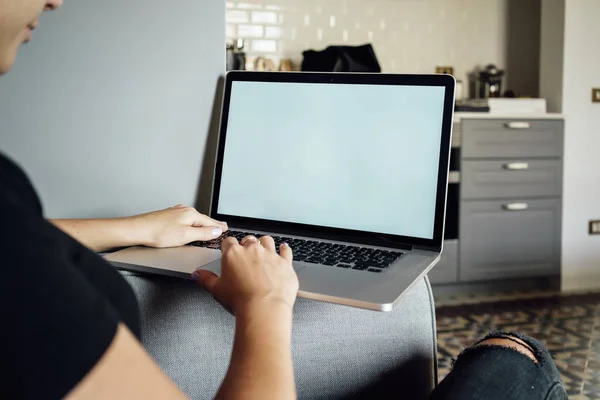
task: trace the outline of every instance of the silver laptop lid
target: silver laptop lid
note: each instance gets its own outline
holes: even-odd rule
[[[211,215],[236,227],[401,248],[412,246],[439,250],[442,245],[450,143],[454,102],[454,78],[448,75],[417,75],[230,72],[226,77],[223,108],[211,209]]]

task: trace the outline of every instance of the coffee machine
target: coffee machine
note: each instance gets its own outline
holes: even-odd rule
[[[474,82],[475,89],[474,91],[476,99],[486,99],[492,97],[502,97],[502,85],[505,73],[505,71],[498,68],[494,64],[489,64],[483,70],[476,71],[472,75]]]
[[[244,50],[245,43],[243,39],[238,39],[234,41],[226,43],[226,70],[246,70],[246,53],[242,50]]]

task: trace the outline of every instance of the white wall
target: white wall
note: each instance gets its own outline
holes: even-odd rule
[[[278,0],[227,1],[227,38],[232,39],[239,37],[247,39],[247,50],[251,56],[264,55],[278,60],[282,57],[291,57],[298,65],[302,59],[302,51],[309,49],[321,49],[329,45],[354,45],[372,43],[384,72],[399,73],[433,73],[436,66],[449,65],[454,67],[457,78],[466,81],[468,72],[478,66],[494,63],[503,69],[509,67],[507,87],[532,96],[538,95],[540,0],[534,0]]]
[[[600,236],[588,236],[588,219],[600,219],[600,160],[598,153],[600,146],[600,104],[591,102],[591,87],[600,87],[600,0],[566,0],[565,7],[564,66],[563,79],[563,111],[566,117],[565,136],[564,193],[562,267],[562,287],[565,291],[592,288],[600,288]]]
[[[83,217],[133,214],[181,203],[194,204],[218,76],[224,72],[225,20],[225,4],[219,1],[174,0],[167,1],[129,0],[68,0],[57,12],[43,16],[41,25],[35,33],[33,42],[23,48],[14,71],[0,79],[0,149],[22,164],[32,179],[42,198],[47,215],[51,217]]]

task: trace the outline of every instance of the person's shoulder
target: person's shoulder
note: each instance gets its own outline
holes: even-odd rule
[[[12,160],[0,152],[0,208],[6,212],[11,208],[16,208],[25,211],[31,212],[39,216],[42,215],[42,209],[40,201],[30,181],[24,171]]]
[[[16,163],[3,153],[0,150],[0,179],[11,175],[24,174],[22,170]]]
[[[25,258],[32,258],[42,263],[45,256],[44,246],[39,245],[47,242],[46,221],[43,216],[37,196],[25,173],[17,164],[0,153],[0,252],[3,258],[3,263],[14,265],[20,265]],[[31,251],[34,247],[36,251]]]

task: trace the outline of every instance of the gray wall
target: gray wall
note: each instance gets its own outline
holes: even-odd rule
[[[506,49],[506,67],[507,75],[504,89],[513,89],[516,94],[535,97],[539,95],[540,51],[541,7],[541,0],[508,0],[507,8]]]
[[[170,206],[178,203],[195,204],[218,77],[224,70],[225,3],[220,1],[77,0],[67,2],[59,11],[44,16],[32,43],[23,48],[13,71],[0,79],[0,150],[19,162],[28,173],[42,198],[46,213],[49,217],[88,217],[126,215]]]
[[[565,0],[543,0],[542,4],[541,15],[542,20],[541,27],[540,72],[539,84],[540,90],[540,97],[547,99],[547,107],[549,112],[562,112],[563,82],[564,53],[565,35]]]

